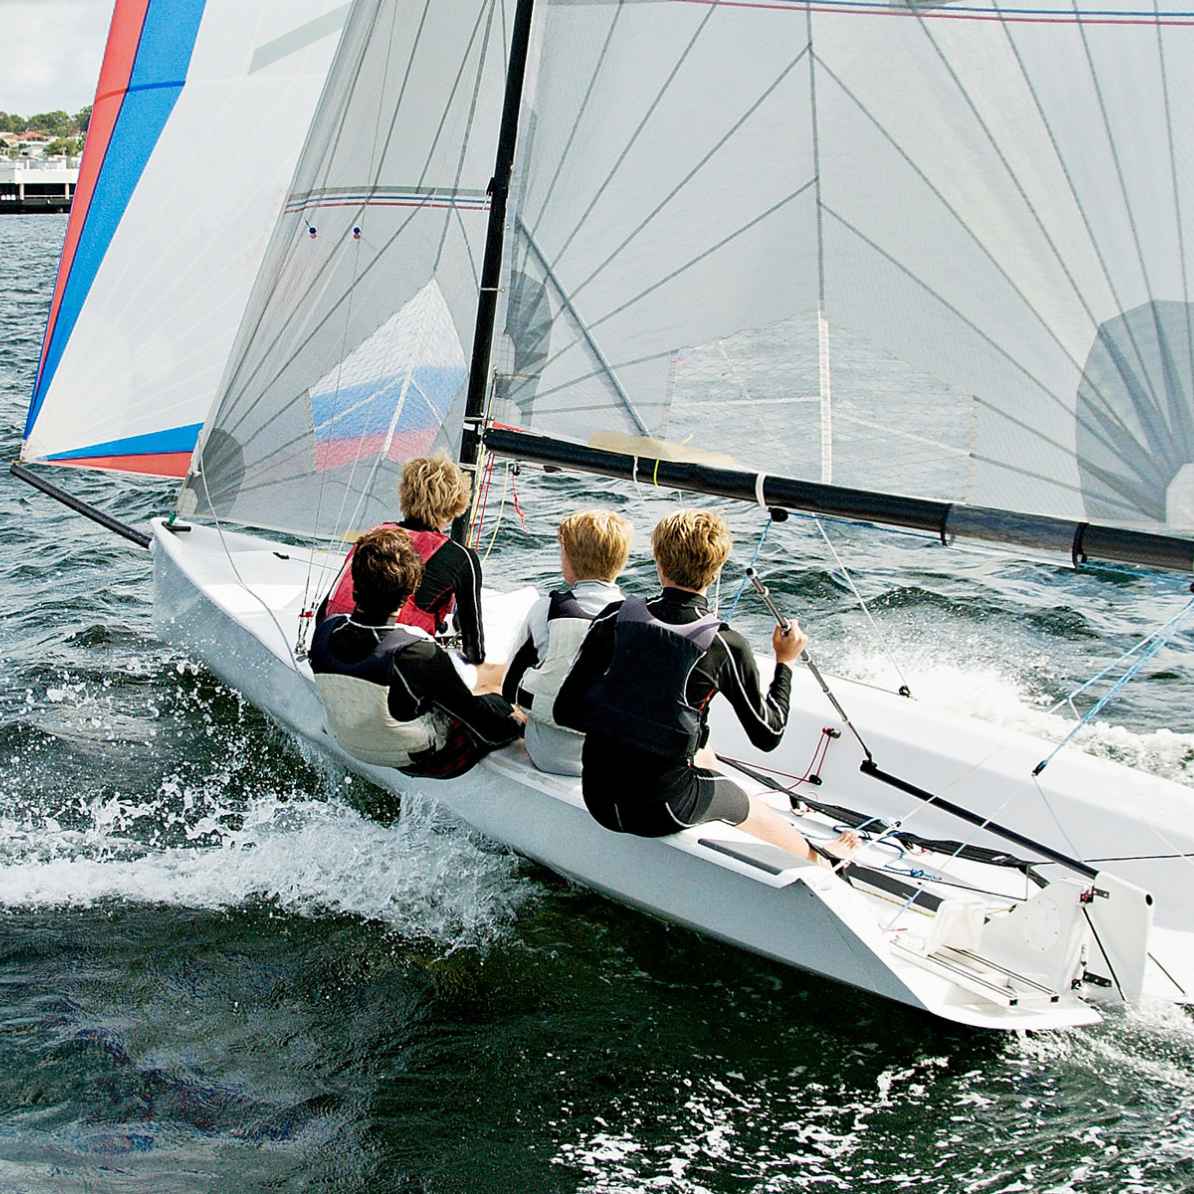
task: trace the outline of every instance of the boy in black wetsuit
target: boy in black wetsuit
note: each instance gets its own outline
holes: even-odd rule
[[[732,541],[724,520],[712,513],[686,509],[661,520],[651,538],[662,593],[648,602],[635,598],[611,604],[595,619],[553,707],[556,722],[586,733],[582,758],[582,791],[589,811],[606,829],[658,837],[707,821],[721,820],[816,863],[823,860],[787,819],[703,763],[714,761],[706,749],[708,705],[719,691],[729,700],[753,745],[765,751],[779,746],[787,722],[792,668],[808,640],[795,622],[786,634],[777,628],[772,640],[776,658],[775,675],[764,694],[751,648],[742,636],[709,612],[705,594],[731,553]],[[849,831],[831,845],[832,852],[846,855],[858,842]]]
[[[347,752],[364,762],[399,768],[406,775],[447,779],[463,774],[490,751],[513,741],[522,734],[522,719],[500,695],[475,696],[466,688],[450,658],[425,629],[395,622],[408,596],[417,590],[424,574],[423,564],[406,531],[383,526],[364,535],[355,545],[351,566],[355,605],[352,614],[332,614],[318,624],[308,656],[334,737]]]
[[[486,663],[481,606],[482,573],[477,551],[452,539],[446,528],[470,507],[471,493],[467,477],[455,462],[442,455],[410,459],[405,463],[398,492],[403,522],[380,524],[404,528],[425,569],[417,589],[404,602],[397,619],[399,623],[418,627],[434,635],[443,632],[453,614],[460,637],[460,671],[475,692],[495,691],[501,687],[504,666]],[[317,621],[331,614],[350,614],[354,603],[351,548],[332,588],[320,608]]]

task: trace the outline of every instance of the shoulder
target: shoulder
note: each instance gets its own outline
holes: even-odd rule
[[[422,662],[430,662],[442,656],[446,659],[446,655],[442,648],[435,642],[429,639],[420,638],[415,641],[404,646],[399,653],[400,658],[408,660],[416,660]]]
[[[714,646],[720,645],[730,654],[739,658],[753,658],[753,652],[748,640],[728,623],[723,621],[719,626],[714,642]]]
[[[326,646],[334,633],[349,622],[348,615],[339,614],[324,617],[316,623],[312,637],[312,649]]]
[[[479,566],[480,559],[476,550],[449,537],[442,545],[440,550],[447,555],[457,560],[467,560],[475,566]]]
[[[617,614],[625,604],[626,599],[624,598],[607,604],[595,617],[593,621],[598,622],[611,618]]]

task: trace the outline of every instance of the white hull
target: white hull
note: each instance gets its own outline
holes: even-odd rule
[[[1061,881],[1048,887],[1063,903],[1059,912],[1041,899],[1016,905],[1014,943],[1005,949],[1006,930],[981,929],[999,955],[1002,969],[970,965],[942,936],[945,917],[900,910],[905,898],[857,888],[789,856],[751,857],[751,838],[723,824],[707,825],[660,840],[609,834],[592,820],[581,802],[578,781],[535,772],[520,745],[488,757],[472,773],[453,781],[411,781],[397,772],[362,764],[341,751],[326,729],[323,710],[307,667],[290,656],[307,572],[307,553],[243,535],[225,534],[226,551],[214,531],[197,525],[179,536],[154,523],[158,633],[199,656],[217,675],[282,724],[356,772],[394,792],[418,786],[474,828],[578,882],[628,904],[771,958],[976,1027],[1052,1028],[1093,1022],[1099,1013],[1068,990],[1076,956],[1059,970],[1063,939],[1091,941],[1064,897],[1079,886]],[[1072,752],[1053,763],[1042,787],[1074,841],[1066,842],[1027,775],[1044,750],[1042,742],[963,719],[942,719],[905,700],[842,681],[847,707],[885,769],[1066,850],[1094,857],[1158,853],[1157,827],[1183,850],[1190,849],[1194,823],[1184,788]],[[1181,999],[1194,985],[1188,944],[1194,913],[1177,898],[1184,862],[1107,864],[1108,910],[1090,905],[1119,984],[1130,988],[1134,942],[1142,943],[1136,992]],[[912,799],[858,774],[858,745],[845,736],[831,742],[816,799],[904,818],[917,834],[967,838],[967,827],[928,808],[910,817]],[[790,726],[782,749],[767,757],[751,750],[725,708],[713,720],[718,750],[791,773],[802,773],[825,726],[838,725],[809,676],[797,675]],[[1003,910],[1037,892],[1017,870],[957,862],[946,874],[1002,893],[992,901]],[[494,658],[502,658],[526,604],[525,594],[487,595],[487,635]],[[1116,883],[1113,873],[1157,893],[1156,920],[1147,963],[1143,952],[1153,912],[1142,893]],[[1001,848],[1007,843],[975,833],[974,840]],[[892,857],[876,846],[873,867]],[[917,884],[950,898],[955,889]],[[1087,999],[1101,995],[1093,985],[1081,992]]]

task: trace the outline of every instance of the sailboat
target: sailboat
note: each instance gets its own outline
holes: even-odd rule
[[[312,615],[353,534],[391,516],[403,460],[446,450],[479,480],[496,460],[803,512],[1063,557],[1190,573],[1194,564],[1194,324],[1183,206],[1194,199],[1194,161],[1174,148],[1194,114],[1190,16],[1157,0],[1149,7],[901,0],[356,0],[352,3],[118,0],[77,199],[70,221],[17,475],[152,551],[157,627],[287,729],[381,787],[403,792],[411,781],[345,755],[330,734],[304,655]],[[517,746],[428,792],[476,830],[611,898],[765,956],[966,1025],[1003,1030],[1093,1024],[1107,1005],[1194,992],[1194,912],[1185,896],[1194,825],[1187,789],[1072,750],[1056,754],[1034,737],[931,710],[906,696],[799,669],[783,748],[761,756],[715,703],[711,742],[735,774],[816,840],[857,824],[865,847],[834,874],[718,823],[651,840],[606,833],[586,813],[576,780],[537,773]],[[66,493],[32,463],[179,478],[177,508],[141,532]],[[195,227],[163,222],[162,196],[205,168],[197,121],[253,110],[234,186],[206,196]],[[490,658],[504,658],[533,592],[485,592]],[[708,395],[685,372],[713,351],[751,364],[736,396]]]

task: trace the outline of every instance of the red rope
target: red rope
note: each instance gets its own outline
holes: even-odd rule
[[[477,506],[477,517],[474,519],[470,545],[475,548],[480,544],[492,480],[493,473],[496,462],[496,457],[490,454],[484,469]]]
[[[823,729],[809,764],[803,775],[798,776],[778,769],[753,762],[746,764],[755,770],[792,781],[785,790],[790,793],[814,776],[819,777],[819,771],[824,762],[832,736],[827,730]],[[725,761],[732,764],[746,761],[725,756]]]
[[[513,508],[520,521],[521,526],[525,531],[527,524],[527,520],[519,499],[517,488],[517,482],[518,470],[516,466],[511,473],[511,496]]]

